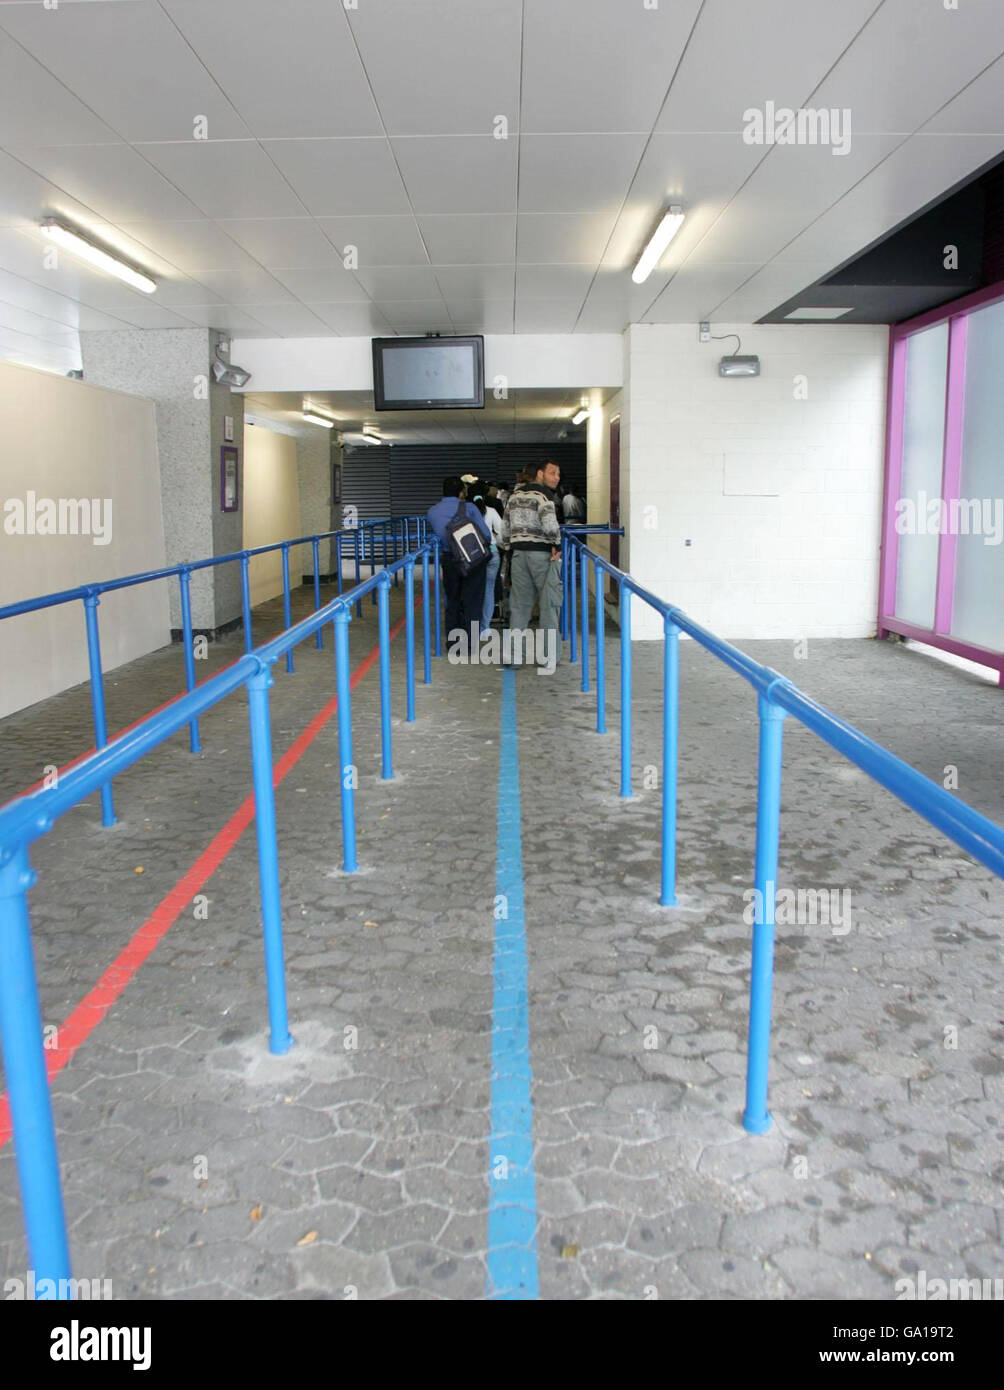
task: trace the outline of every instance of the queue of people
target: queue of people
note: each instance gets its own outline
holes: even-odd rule
[[[442,498],[428,510],[428,523],[440,542],[447,636],[458,629],[481,636],[490,630],[496,611],[498,624],[514,632],[527,632],[535,609],[550,669],[562,659],[559,620],[562,595],[561,556],[561,524],[576,524],[585,519],[585,504],[570,485],[560,496],[560,466],[551,460],[519,472],[512,490],[470,475],[445,477]],[[463,535],[464,544],[453,538]]]

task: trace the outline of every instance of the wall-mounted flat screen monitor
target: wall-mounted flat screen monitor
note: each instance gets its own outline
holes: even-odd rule
[[[375,406],[377,410],[471,409],[484,407],[484,338],[480,335],[465,337],[405,337],[372,339]]]

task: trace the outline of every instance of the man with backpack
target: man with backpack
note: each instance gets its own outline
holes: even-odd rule
[[[535,602],[539,604],[539,629],[546,634],[547,651],[554,664],[560,663],[561,651],[559,617],[562,595],[561,566],[561,533],[555,505],[556,490],[560,480],[560,465],[550,460],[531,470],[533,480],[518,484],[507,503],[503,519],[501,545],[511,549],[510,585],[510,628],[522,631],[527,629]],[[550,660],[541,664],[553,667]]]
[[[479,510],[467,500],[466,486],[459,476],[450,476],[443,480],[443,496],[427,513],[428,524],[439,541],[445,601],[445,624],[448,641],[452,632],[460,627],[468,637],[472,624],[480,632],[488,560],[491,547],[491,534]]]

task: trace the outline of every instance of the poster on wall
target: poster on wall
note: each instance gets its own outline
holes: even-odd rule
[[[237,446],[223,445],[221,449],[221,511],[229,512],[238,510],[239,500],[238,468],[239,452]]]

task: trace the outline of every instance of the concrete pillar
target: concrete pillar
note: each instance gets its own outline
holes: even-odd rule
[[[220,335],[209,329],[86,331],[80,334],[84,379],[90,383],[152,400],[155,405],[166,557],[169,565],[239,550],[242,545],[243,468],[239,465],[240,492],[237,512],[221,512],[220,473],[225,417],[232,417],[234,444],[243,452],[243,397],[213,382],[211,359]],[[241,616],[239,566],[233,565],[194,573],[191,584],[193,625],[197,631],[214,634]],[[171,628],[181,627],[177,583],[170,583]]]
[[[303,431],[297,436],[297,454],[301,523],[304,535],[317,534],[332,530],[336,524],[332,519],[331,487],[333,460],[333,453],[338,447],[333,437],[336,433],[321,426],[304,423]],[[319,549],[320,569],[323,576],[333,573],[334,563],[330,542],[323,542]],[[313,576],[312,548],[304,547],[304,576]]]

